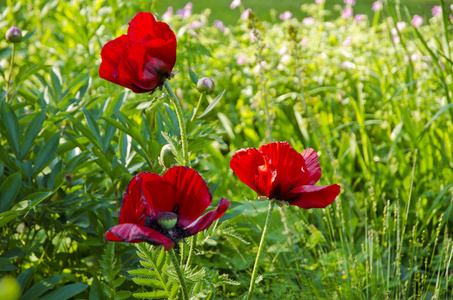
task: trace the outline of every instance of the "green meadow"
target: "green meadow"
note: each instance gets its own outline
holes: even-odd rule
[[[342,1],[327,1],[326,7],[305,1],[245,1],[233,11],[229,1],[194,1],[191,13],[185,18],[174,14],[165,19],[177,39],[175,76],[169,81],[175,93],[157,88],[153,93],[136,94],[129,89],[100,78],[101,50],[106,43],[128,32],[128,24],[137,13],[151,10],[161,17],[169,4],[176,10],[184,7],[185,1],[41,0],[5,1],[0,4],[0,252],[0,298],[11,299],[243,299],[249,294],[250,299],[451,299],[453,295],[453,213],[453,29],[450,4],[445,1],[385,1],[382,11],[372,12],[372,1],[357,1],[353,12],[366,15],[362,19],[341,18]],[[221,197],[232,202],[225,214],[208,228],[179,242],[179,246],[167,251],[157,243],[107,243],[105,233],[120,222],[119,213],[128,184],[140,171],[164,175],[167,168],[160,151],[171,144],[173,164],[190,166],[203,177],[214,199],[207,211],[215,210]],[[275,141],[287,141],[299,154],[310,147],[316,151],[322,173],[318,186],[340,184],[341,192],[328,207],[306,209],[281,202],[267,217],[269,202],[243,183],[229,166],[233,155],[242,148],[256,148]],[[207,76],[216,84],[213,94],[199,94],[196,83]],[[22,30],[23,41],[13,44],[3,37],[12,25]],[[414,13],[425,19],[419,27],[411,24]],[[280,13],[290,10],[295,18],[280,20]],[[261,249],[263,254],[253,276],[254,260]],[[442,12],[433,17],[432,6],[442,4]],[[241,12],[249,6],[253,13],[241,20]],[[222,20],[227,28],[215,27],[213,20]],[[251,277],[255,285],[253,294],[249,293]],[[268,234],[260,247],[263,228]]]

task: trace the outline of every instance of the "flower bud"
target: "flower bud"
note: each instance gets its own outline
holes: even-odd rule
[[[174,213],[170,212],[162,212],[156,217],[157,221],[157,222],[161,227],[166,229],[170,229],[174,228],[178,220],[178,216]]]
[[[172,151],[173,148],[172,147],[170,144],[166,144],[161,150],[160,157],[159,161],[162,166],[167,169],[177,164],[176,158]]]
[[[210,94],[214,91],[215,85],[213,81],[208,77],[204,77],[200,79],[199,80],[197,84],[197,90],[201,93],[205,92],[206,94]]]
[[[22,35],[21,30],[14,26],[13,26],[9,28],[6,33],[6,41],[9,42],[13,43],[17,43],[21,42],[23,38]]]

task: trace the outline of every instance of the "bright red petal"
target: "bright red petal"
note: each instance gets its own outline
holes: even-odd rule
[[[294,205],[305,209],[314,208],[324,208],[333,202],[341,190],[340,186],[336,184],[326,186],[315,186],[309,185],[298,187],[290,192],[297,197],[294,201],[289,201],[289,205]]]
[[[143,172],[138,175],[140,181],[140,185],[139,187],[141,192],[144,196],[150,208],[150,214],[155,217],[162,212],[174,212],[176,204],[175,202],[177,195],[177,189],[165,178],[154,173]]]
[[[193,235],[201,231],[206,229],[216,220],[223,216],[223,215],[226,210],[230,205],[230,203],[227,199],[223,198],[221,198],[218,205],[217,209],[209,212],[204,215],[191,224],[185,228],[190,231],[191,235]]]
[[[270,160],[267,156],[263,156],[264,164],[258,167],[258,173],[255,177],[255,185],[260,194],[266,195],[270,199],[274,198],[274,195],[276,191],[276,187],[278,186],[278,182],[276,181],[277,173],[277,167],[272,164]]]
[[[256,185],[256,180],[259,173],[259,167],[265,164],[264,158],[262,153],[258,149],[254,148],[248,148],[239,150],[234,154],[230,162],[230,167],[240,180],[260,195],[264,196],[263,192],[259,191]]]
[[[131,89],[136,93],[140,93],[147,92],[143,90],[144,89],[139,88],[130,81],[129,76],[124,76],[124,70],[120,71],[121,67],[119,66],[122,65],[127,53],[127,50],[131,44],[130,38],[126,35],[123,35],[105,44],[101,52],[102,61],[100,66],[99,73],[100,77],[114,83]],[[135,73],[133,68],[126,73]]]
[[[279,196],[284,194],[293,188],[305,183],[307,175],[305,171],[306,166],[304,159],[301,154],[296,151],[286,142],[275,142],[261,146],[259,150],[269,157],[272,163],[276,168],[277,175],[275,179],[276,183],[270,198],[279,198]]]
[[[167,75],[171,73],[175,64],[176,60],[176,40],[166,40],[156,39],[145,43],[144,46],[145,46],[148,59],[148,61],[154,61],[155,69],[148,69],[159,75]]]
[[[212,197],[209,189],[203,178],[194,170],[187,167],[179,166],[170,168],[163,177],[174,186],[176,190],[175,204],[178,208],[176,213],[179,215],[179,220],[178,225],[184,227],[188,226],[200,216],[212,202]]]
[[[133,223],[137,224],[144,225],[146,216],[150,214],[151,210],[141,188],[140,189],[141,181],[139,175],[133,178],[126,189],[126,191],[123,196],[123,202],[120,210],[119,219],[119,224],[129,223]]]
[[[158,232],[154,230],[144,226],[136,224],[127,223],[115,226],[111,228],[106,232],[105,237],[107,241],[122,242],[136,243],[143,242],[148,242],[154,245],[163,245],[165,250],[169,250],[174,246],[174,242],[165,236]]]
[[[166,40],[176,40],[175,34],[173,32],[167,24],[163,22],[157,22],[152,14],[148,12],[140,12],[130,21],[128,31],[128,35],[135,41],[143,42],[158,38]]]
[[[319,180],[321,176],[321,169],[319,165],[318,156],[315,151],[314,149],[309,148],[304,151],[303,151],[302,155],[305,161],[306,169],[308,176],[307,181],[303,184],[308,185],[312,185],[316,184]]]

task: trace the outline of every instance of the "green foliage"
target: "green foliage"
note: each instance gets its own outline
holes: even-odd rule
[[[124,282],[126,278],[118,274],[122,267],[115,255],[115,243],[109,243],[105,249],[105,254],[101,256],[103,260],[100,260],[99,263],[102,268],[103,277],[106,283],[101,282],[102,289],[105,295],[111,299],[126,299],[131,296],[131,292],[127,291],[116,291]],[[99,295],[100,291],[98,286],[96,286],[97,292]]]
[[[137,255],[141,258],[140,263],[143,268],[128,271],[129,274],[138,276],[132,279],[137,284],[142,286],[142,291],[132,294],[137,298],[145,298],[160,299],[164,298],[175,299],[180,292],[180,282],[176,272],[175,267],[171,262],[169,255],[162,247],[157,248],[141,242],[137,247],[138,248]],[[190,298],[194,297],[198,299],[210,299],[216,295],[218,288],[227,285],[237,285],[238,283],[231,279],[226,275],[219,275],[218,271],[196,266],[187,266],[183,268],[183,276],[188,288]]]
[[[172,81],[186,117],[191,166],[203,175],[215,199],[226,196],[233,204],[218,224],[199,234],[193,264],[182,270],[192,298],[238,298],[246,293],[268,203],[252,200],[257,195],[235,177],[228,166],[232,154],[240,148],[257,147],[272,140],[287,140],[299,153],[310,146],[318,152],[323,173],[320,185],[340,183],[343,191],[333,205],[323,210],[302,210],[291,206],[275,210],[257,283],[257,298],[380,299],[451,298],[452,221],[453,135],[452,77],[453,73],[450,10],[445,4],[441,18],[428,18],[417,30],[410,26],[411,15],[389,1],[374,23],[340,19],[339,12],[311,4],[303,5],[299,16],[312,16],[316,22],[310,26],[294,20],[279,21],[277,14],[263,16],[253,7],[259,18],[232,21],[223,33],[211,24],[214,18],[207,9],[186,19],[176,15],[168,21],[178,38],[177,74]],[[138,260],[134,246],[117,244],[105,246],[105,231],[116,224],[122,196],[131,177],[139,171],[163,173],[157,159],[164,144],[171,144],[178,162],[182,162],[179,123],[165,93],[157,91],[151,96],[134,94],[99,78],[98,73],[102,45],[126,32],[128,22],[134,14],[150,7],[148,1],[6,1],[7,6],[1,13],[1,30],[16,25],[27,35],[17,48],[10,90],[5,91],[12,49],[10,44],[0,40],[0,273],[16,279],[24,299],[181,297],[176,271],[163,250],[140,244]],[[217,97],[202,101],[198,119],[189,122],[200,96],[193,86],[199,78],[207,76],[215,80]],[[403,19],[407,23],[394,40],[391,30]],[[253,27],[261,30],[258,42],[251,43],[249,33]],[[188,256],[188,244],[181,243],[180,259],[183,264]],[[205,25],[196,31],[187,27],[192,21],[200,21]],[[193,11],[202,11],[198,1]],[[162,1],[156,8],[166,10]],[[243,64],[237,60],[245,55]],[[272,23],[259,21],[268,18]]]

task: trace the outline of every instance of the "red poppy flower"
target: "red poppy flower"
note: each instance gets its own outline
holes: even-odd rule
[[[175,35],[166,23],[156,21],[152,13],[140,12],[133,18],[129,24],[127,35],[123,35],[105,44],[101,52],[102,61],[99,72],[100,77],[119,85],[129,88],[136,93],[144,93],[152,91],[163,84],[166,79],[170,77],[171,73],[176,61],[176,48],[177,44]]]
[[[301,154],[296,151],[286,142],[274,142],[260,147],[259,149],[254,148],[242,149],[236,152],[230,162],[230,167],[243,183],[247,185],[260,195],[266,196],[270,199],[275,199],[287,201],[289,205],[295,205],[306,209],[311,208],[323,208],[332,203],[336,197],[340,192],[340,186],[336,184],[325,186],[314,186],[319,180],[321,176],[321,170],[316,152],[312,148],[307,149]]]
[[[129,184],[124,195],[119,217],[119,225],[110,228],[105,235],[107,241],[128,242],[132,243],[145,242],[155,245],[163,245],[165,250],[169,250],[181,240],[208,228],[213,222],[221,217],[229,206],[230,202],[224,198],[220,199],[217,209],[200,216],[212,202],[212,197],[209,189],[202,177],[194,170],[187,167],[171,167],[163,176],[152,173],[143,172],[135,176]]]

